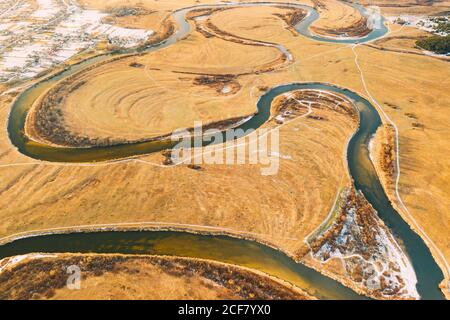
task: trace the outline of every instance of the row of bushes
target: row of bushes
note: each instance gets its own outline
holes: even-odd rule
[[[416,45],[421,48],[430,51],[434,52],[438,54],[446,54],[446,55],[450,54],[450,35],[446,35],[448,36],[433,36],[423,39],[416,41]]]

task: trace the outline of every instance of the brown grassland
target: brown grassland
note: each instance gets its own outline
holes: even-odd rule
[[[181,127],[193,127],[195,119],[209,122],[248,115],[256,111],[256,103],[263,90],[283,83],[320,81],[346,87],[368,98],[355,61],[356,56],[370,93],[399,128],[401,175],[399,189],[404,202],[414,218],[449,261],[450,257],[450,160],[448,156],[450,63],[432,57],[388,51],[366,46],[351,47],[337,44],[317,42],[294,34],[277,14],[287,13],[285,9],[269,7],[225,9],[212,15],[211,22],[219,29],[243,38],[282,44],[293,54],[295,63],[260,75],[255,71],[278,60],[281,52],[273,48],[245,45],[213,37],[209,38],[195,31],[184,40],[163,50],[106,64],[82,74],[76,81],[84,81],[80,87],[65,96],[64,123],[73,133],[98,138],[135,140],[157,136]],[[148,227],[157,225],[202,230],[210,226],[273,245],[300,260],[308,250],[304,240],[326,217],[333,206],[337,192],[350,185],[345,155],[347,142],[357,127],[354,117],[327,109],[313,109],[313,117],[298,117],[280,127],[280,169],[276,176],[263,176],[260,170],[263,165],[203,165],[201,171],[182,166],[163,168],[140,162],[115,162],[92,165],[64,165],[34,161],[19,153],[11,144],[5,127],[14,95],[2,95],[0,99],[0,120],[5,126],[0,136],[0,242],[15,234],[45,229],[97,224],[116,224],[131,222]],[[330,1],[330,5],[340,10],[325,10],[316,25],[324,29],[347,27],[361,19],[342,2]],[[236,93],[225,95],[214,88],[195,83],[198,74],[243,74],[236,78],[240,88]],[[139,0],[143,7],[159,12],[149,14],[160,22],[173,9],[215,1],[161,1]],[[123,1],[88,0],[80,2],[87,7],[103,9],[123,5]],[[411,50],[409,41],[385,40],[381,45]],[[138,18],[118,18],[117,23],[129,26],[142,26],[144,22]],[[138,159],[159,164],[164,160],[162,154],[151,154]],[[396,203],[392,182],[385,178],[385,185],[392,202]],[[375,140],[378,152],[372,156],[380,162],[382,137]],[[121,297],[125,292],[116,292],[104,280],[105,290]],[[444,263],[430,245],[437,262],[445,270]],[[221,294],[203,286],[202,290],[213,296]],[[55,297],[69,297],[70,292],[55,292]],[[95,286],[99,278],[89,278],[89,285]],[[400,210],[406,221],[413,224],[408,214]],[[278,124],[271,121],[263,126],[270,129]],[[155,267],[143,266],[149,273],[156,272]],[[137,297],[143,297],[139,287],[134,287]],[[108,272],[100,279],[113,279]],[[223,294],[232,296],[232,292],[221,289]],[[196,278],[189,283],[200,283],[202,279]],[[167,277],[168,281],[188,281]],[[126,1],[127,7],[139,1]],[[132,62],[145,67],[131,67]],[[87,295],[96,295],[93,289]],[[187,292],[176,291],[181,296]],[[299,2],[314,5],[309,1]]]
[[[370,32],[370,30],[367,26],[365,18],[361,17],[359,11],[352,7],[347,5],[342,5],[342,2],[335,0],[315,0],[314,3],[316,8],[321,16],[321,18],[311,25],[311,30],[315,33],[320,35],[333,37],[341,35],[348,36],[361,36]]]

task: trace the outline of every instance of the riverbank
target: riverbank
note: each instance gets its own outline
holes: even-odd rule
[[[342,38],[361,38],[367,36],[372,30],[368,27],[367,20],[359,11],[350,5],[345,3],[340,3],[334,0],[325,1],[315,0],[315,6],[322,18],[325,14],[325,17],[312,24],[310,30],[316,35],[331,39]]]
[[[284,280],[301,288],[308,293],[321,299],[358,299],[362,298],[337,282],[321,275],[317,272],[298,263],[279,251],[250,240],[241,240],[234,237],[222,236],[210,231],[208,236],[179,230],[175,231],[117,231],[113,232],[104,230],[100,232],[79,233],[47,235],[31,238],[24,238],[13,243],[4,245],[0,248],[0,257],[19,255],[27,253],[26,249],[32,242],[33,252],[40,252],[44,250],[53,253],[65,252],[84,253],[95,252],[105,254],[111,253],[149,255],[165,255],[207,259],[246,267],[257,270]],[[98,248],[98,243],[102,243],[102,249]],[[64,242],[63,247],[59,246]]]
[[[289,92],[297,86],[302,89],[302,85],[313,90],[310,91],[304,91],[295,92],[295,98],[302,103],[309,103],[309,106],[314,108],[315,117],[311,117],[311,121],[325,121],[329,117],[322,112],[332,110],[333,118],[337,118],[339,114],[345,118],[349,118],[353,123],[356,118],[354,110],[345,103],[339,93],[349,95],[349,93],[342,89],[330,87],[338,94],[329,93],[325,91],[328,87],[322,84],[293,84],[291,90],[289,85],[281,86],[282,90],[286,90]],[[295,111],[286,109],[285,103],[292,100],[284,100],[275,104],[279,107],[276,109],[278,113],[282,111],[284,115],[288,110],[290,113],[290,117],[295,117]],[[339,108],[336,107],[335,103],[335,99],[340,99]],[[264,110],[260,108],[260,112],[271,112],[269,108],[267,111],[265,106]],[[352,99],[356,99],[357,95],[353,94]],[[318,89],[323,87],[323,89],[319,91],[314,91]],[[362,127],[366,128],[366,122]],[[271,103],[271,99],[269,101],[265,103]],[[300,93],[304,95],[298,95],[297,93]],[[384,286],[388,286],[387,282]],[[277,90],[276,88],[272,90]]]
[[[0,265],[4,265],[0,272],[1,298],[18,300],[27,299],[156,299],[255,299],[309,300],[313,298],[295,286],[284,281],[252,269],[201,259],[161,256],[124,255],[114,254],[105,255],[93,254],[56,254],[50,255],[37,254],[17,257],[0,261]],[[75,266],[79,267],[82,276],[79,290],[72,290],[66,286],[67,274],[66,269]],[[18,289],[14,284],[19,278],[22,284]],[[126,287],[116,285],[126,283]],[[14,277],[9,276],[14,272]],[[14,283],[10,285],[12,278]]]
[[[378,299],[420,299],[416,288],[417,280],[414,270],[409,259],[371,205],[362,194],[351,187],[343,192],[338,210],[338,214],[330,226],[308,242],[311,248],[311,253],[305,259],[306,264],[319,269],[323,269],[341,282],[351,286],[356,291]]]

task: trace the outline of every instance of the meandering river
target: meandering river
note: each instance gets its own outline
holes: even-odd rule
[[[224,236],[199,235],[181,232],[145,231],[109,231],[45,235],[15,240],[0,247],[0,258],[32,252],[87,252],[110,253],[162,254],[206,258],[246,266],[260,270],[292,282],[312,294],[324,299],[357,299],[364,298],[348,288],[310,268],[297,263],[283,253],[258,243]],[[386,224],[402,244],[412,263],[418,279],[417,289],[422,299],[442,299],[443,296],[438,287],[443,275],[422,239],[418,236],[392,207],[382,187],[369,156],[368,147],[369,140],[381,124],[381,119],[376,109],[365,99],[356,93],[330,84],[316,83],[293,83],[274,87],[261,97],[257,105],[257,113],[238,127],[244,130],[260,128],[270,117],[270,107],[274,98],[284,93],[300,89],[319,89],[342,94],[354,102],[360,117],[360,126],[348,145],[348,162],[350,173],[357,189],[361,190]],[[16,100],[12,107],[8,124],[8,130],[11,141],[22,153],[32,158],[47,161],[80,163],[113,160],[142,155],[173,147],[175,142],[169,140],[134,143],[106,147],[86,148],[74,148],[56,147],[30,140],[24,133],[24,129],[26,117],[34,101],[58,81],[114,56],[129,53],[129,51],[95,57],[72,66],[57,75],[42,81],[25,90]],[[296,26],[296,30],[301,34],[314,40],[347,44],[373,40],[385,34],[388,30],[383,23],[366,36],[358,39],[330,39],[311,34],[308,27],[320,16],[314,9],[303,5],[286,4],[286,5],[307,10],[309,15]],[[196,6],[175,11],[173,16],[178,25],[177,32],[158,45],[149,47],[145,51],[152,52],[176,43],[189,34],[191,29],[185,18],[187,12],[200,7],[204,8],[224,6],[271,6],[275,3],[263,2]],[[354,5],[364,15],[368,15],[364,8]]]

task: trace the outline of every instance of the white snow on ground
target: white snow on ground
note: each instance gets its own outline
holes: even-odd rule
[[[449,35],[444,32],[436,32],[435,29],[437,27],[438,23],[434,21],[435,17],[424,16],[410,15],[402,15],[398,16],[393,16],[387,17],[387,22],[401,24],[417,28],[425,31],[443,36]],[[450,19],[447,15],[447,17],[440,17],[450,22]]]
[[[275,118],[275,120],[281,123],[282,123],[286,120],[285,119],[282,115],[277,115]]]
[[[386,230],[382,228],[379,228],[379,234],[377,237],[378,241],[384,246],[385,254],[388,258],[389,261],[395,261],[400,270],[397,275],[401,276],[405,281],[405,292],[404,296],[408,298],[408,295],[417,299],[419,299],[419,295],[416,289],[417,279],[415,272],[410,261],[396,241],[392,236],[387,234]],[[398,281],[395,277],[395,273],[391,273],[389,277],[384,276],[386,280],[391,283],[394,283]],[[385,269],[386,270],[390,270],[384,265],[384,270],[380,272],[381,275]]]
[[[377,134],[373,134],[370,139],[369,142],[368,147],[369,153],[369,157],[373,164],[375,164],[376,158],[375,160],[373,153],[374,153],[375,139],[375,135]]]
[[[153,34],[152,30],[124,28],[104,23],[102,21],[106,14],[96,10],[84,10],[73,1],[53,0],[37,0],[38,8],[34,13],[31,6],[24,0],[0,16],[0,82],[7,82],[13,80],[21,80],[33,77],[69,59],[82,50],[94,47],[99,41],[106,40],[111,44],[118,47],[127,48],[137,46],[145,41]]]
[[[287,160],[291,160],[292,158],[291,156],[287,155],[280,154],[279,152],[272,152],[271,151],[270,156],[279,158]]]
[[[33,260],[36,259],[50,257],[57,257],[57,255],[46,254],[32,253],[30,254],[21,255],[5,258],[1,260],[0,261],[0,273],[8,268],[12,267],[17,264],[27,259]]]
[[[328,240],[322,244],[319,250],[313,254],[314,258],[324,263],[330,259],[335,258],[340,258],[348,273],[350,273],[357,268],[361,268],[362,276],[362,281],[354,283],[370,290],[379,291],[387,298],[392,297],[393,291],[395,296],[399,296],[403,298],[410,298],[419,299],[419,295],[416,289],[417,279],[411,263],[395,239],[382,225],[380,218],[373,212],[375,221],[378,221],[378,225],[371,226],[371,232],[374,232],[376,244],[374,248],[370,251],[370,257],[364,257],[365,248],[364,237],[361,233],[361,227],[357,222],[357,211],[354,206],[348,210],[344,220],[342,228],[339,233],[334,235],[332,241]],[[339,217],[336,221],[340,221]]]
[[[79,8],[72,8],[73,12],[68,18],[55,28],[55,33],[66,36],[76,36],[80,34],[79,28],[83,28],[84,33],[93,37],[106,36],[110,41],[123,47],[130,47],[135,46],[146,39],[153,34],[153,30],[136,29],[124,28],[102,23],[102,19],[108,15],[95,10],[83,10]]]
[[[32,13],[31,18],[44,20],[48,20],[55,16],[58,12],[58,8],[57,1],[53,0],[37,0],[38,6],[38,10]]]
[[[386,18],[390,23],[394,23],[408,26],[416,28],[436,35],[446,36],[450,34],[447,32],[437,32],[436,29],[438,25],[438,22],[436,22],[436,17],[430,16],[403,15],[399,16],[393,16]],[[426,50],[422,50],[423,53],[430,56],[441,57],[445,57],[450,55],[448,54],[437,54]],[[448,22],[450,22],[450,17],[448,16],[439,17],[439,19],[444,19]]]

